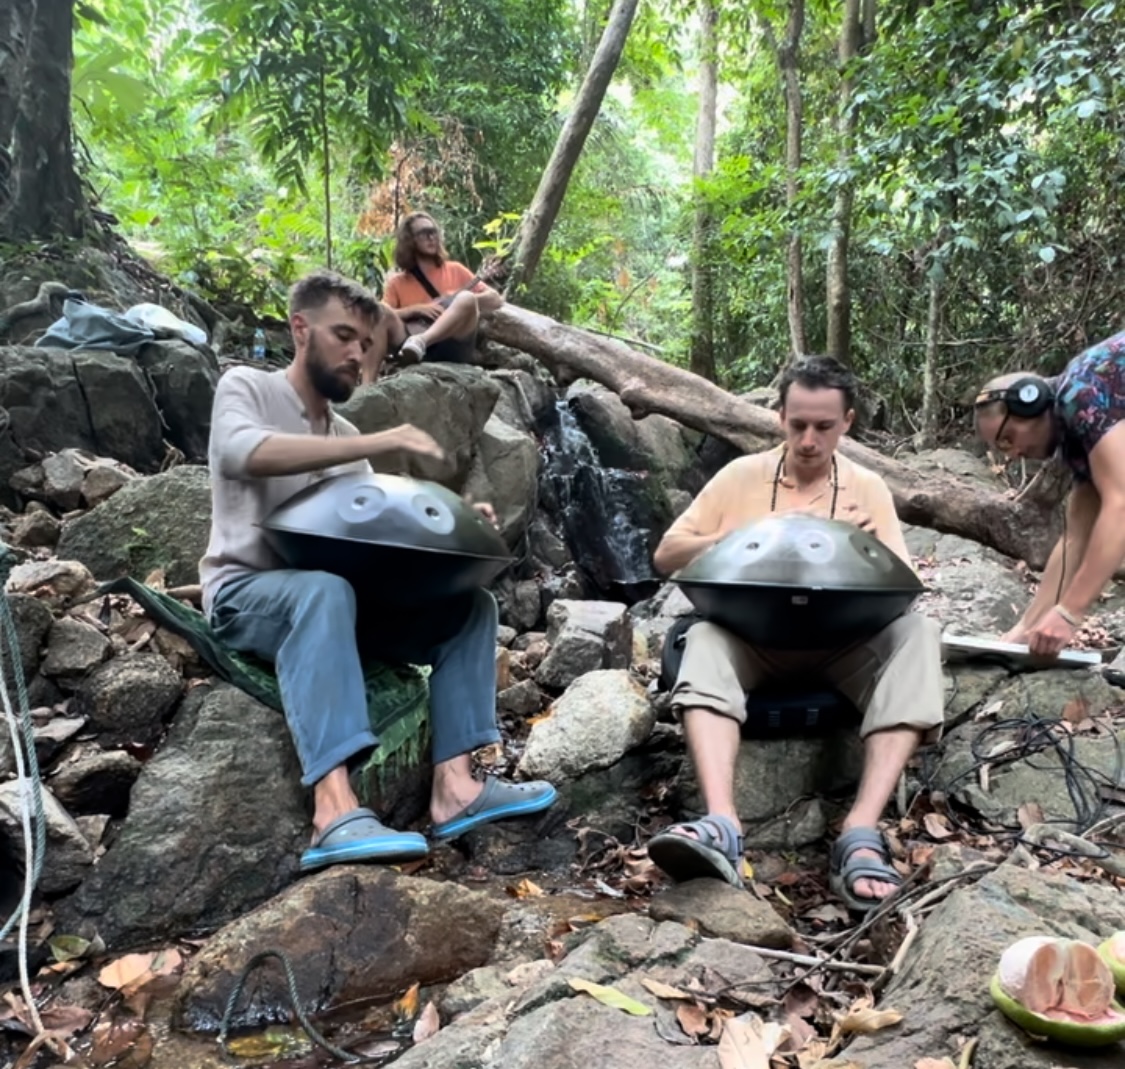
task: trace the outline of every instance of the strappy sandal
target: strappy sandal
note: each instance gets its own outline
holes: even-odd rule
[[[857,880],[864,879],[894,884],[896,888],[902,884],[903,878],[893,866],[885,839],[876,828],[856,827],[843,832],[834,843],[831,850],[829,881],[831,890],[856,912],[867,913],[880,906],[888,897],[859,897],[854,890]],[[880,857],[856,857],[857,852],[864,849],[876,851]]]
[[[715,878],[737,887],[743,887],[741,871],[743,852],[743,840],[740,830],[729,818],[715,813],[698,820],[673,825],[653,838],[648,845],[648,857],[659,867],[677,882],[700,878]],[[693,832],[694,836],[683,832]]]

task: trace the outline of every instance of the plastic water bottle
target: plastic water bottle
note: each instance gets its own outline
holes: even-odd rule
[[[253,361],[264,362],[266,355],[266,339],[264,331],[260,328],[255,330],[253,337],[252,355]]]

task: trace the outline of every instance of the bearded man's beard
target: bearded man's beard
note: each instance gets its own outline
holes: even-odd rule
[[[309,334],[306,364],[311,382],[315,390],[329,402],[340,403],[347,401],[353,394],[355,387],[354,381],[345,372],[346,365],[342,365],[335,373],[328,368],[319,344],[318,334],[315,329]]]

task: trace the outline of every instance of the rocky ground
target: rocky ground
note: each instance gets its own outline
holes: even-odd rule
[[[59,429],[41,377],[63,398],[96,381],[80,362],[65,367],[37,350],[0,348],[0,404],[7,409],[0,536],[18,557],[6,586],[28,689],[46,804],[47,856],[30,920],[31,986],[51,1042],[27,1051],[33,1018],[20,990],[14,945],[0,943],[0,1064],[53,1066],[67,1050],[87,1066],[334,1065],[295,1019],[294,1002],[346,1051],[398,1067],[733,1067],[819,1069],[1081,1069],[1122,1065],[1123,1046],[1085,1053],[1035,1041],[996,1012],[986,989],[1002,949],[1024,934],[1051,933],[1095,942],[1125,927],[1125,784],[1118,741],[1125,699],[1113,672],[1056,669],[1015,675],[1000,667],[946,667],[946,737],[917,756],[884,825],[907,891],[860,925],[827,893],[826,849],[858,772],[855,743],[845,735],[744,743],[738,764],[739,806],[747,824],[748,892],[704,882],[671,887],[646,858],[649,837],[699,804],[679,732],[654,686],[664,630],[688,604],[674,584],[631,606],[593,589],[551,507],[541,421],[562,395],[518,353],[490,351],[482,368],[414,368],[361,392],[346,407],[361,428],[409,418],[437,435],[453,459],[444,469],[413,472],[495,501],[517,565],[497,583],[503,622],[496,658],[504,745],[476,755],[481,768],[553,780],[561,802],[542,818],[489,826],[397,870],[350,865],[299,879],[295,863],[308,835],[307,801],[280,714],[214,676],[191,646],[147,617],[128,596],[96,594],[99,582],[129,573],[192,604],[211,508],[199,426],[221,364],[180,343],[148,356],[155,379],[133,406],[155,415],[145,450],[108,448],[136,414],[76,407],[71,432]],[[1022,566],[956,537],[913,528],[907,540],[930,590],[917,607],[955,631],[996,635],[1014,622],[1036,579]],[[611,394],[584,386],[570,390],[598,455],[643,476],[669,515],[681,507],[725,453],[657,416],[635,423]],[[0,735],[0,917],[14,910],[22,885],[23,848],[11,741]],[[426,767],[379,782],[370,800],[396,824],[425,830]],[[1125,597],[1111,590],[1082,638],[1112,654],[1125,643]],[[233,991],[254,956],[270,951],[285,955],[268,959],[252,972],[230,1012],[230,1057],[214,1043]],[[930,459],[969,478],[995,478],[977,459],[959,453]],[[132,383],[133,363],[98,353],[98,374]],[[197,398],[174,432],[173,406]]]

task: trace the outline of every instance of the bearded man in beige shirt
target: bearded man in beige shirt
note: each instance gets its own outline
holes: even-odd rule
[[[897,619],[873,637],[838,650],[800,651],[753,647],[712,622],[697,622],[687,633],[682,664],[672,692],[672,707],[681,721],[708,815],[697,821],[674,825],[649,841],[649,857],[676,880],[710,876],[741,886],[742,830],[734,799],[734,776],[748,694],[768,679],[823,677],[863,713],[864,768],[858,792],[831,852],[830,881],[834,891],[854,909],[868,912],[901,883],[877,824],[906,764],[922,739],[938,735],[943,718],[940,631],[933,621],[912,612]],[[847,521],[873,534],[910,566],[911,562],[889,490],[879,475],[838,454],[836,445],[853,423],[856,383],[851,373],[834,359],[813,356],[800,359],[785,372],[780,383],[780,418],[786,441],[777,449],[736,459],[718,473],[666,533],[655,553],[654,564],[663,575],[675,572],[735,530],[772,513],[799,512]]]

